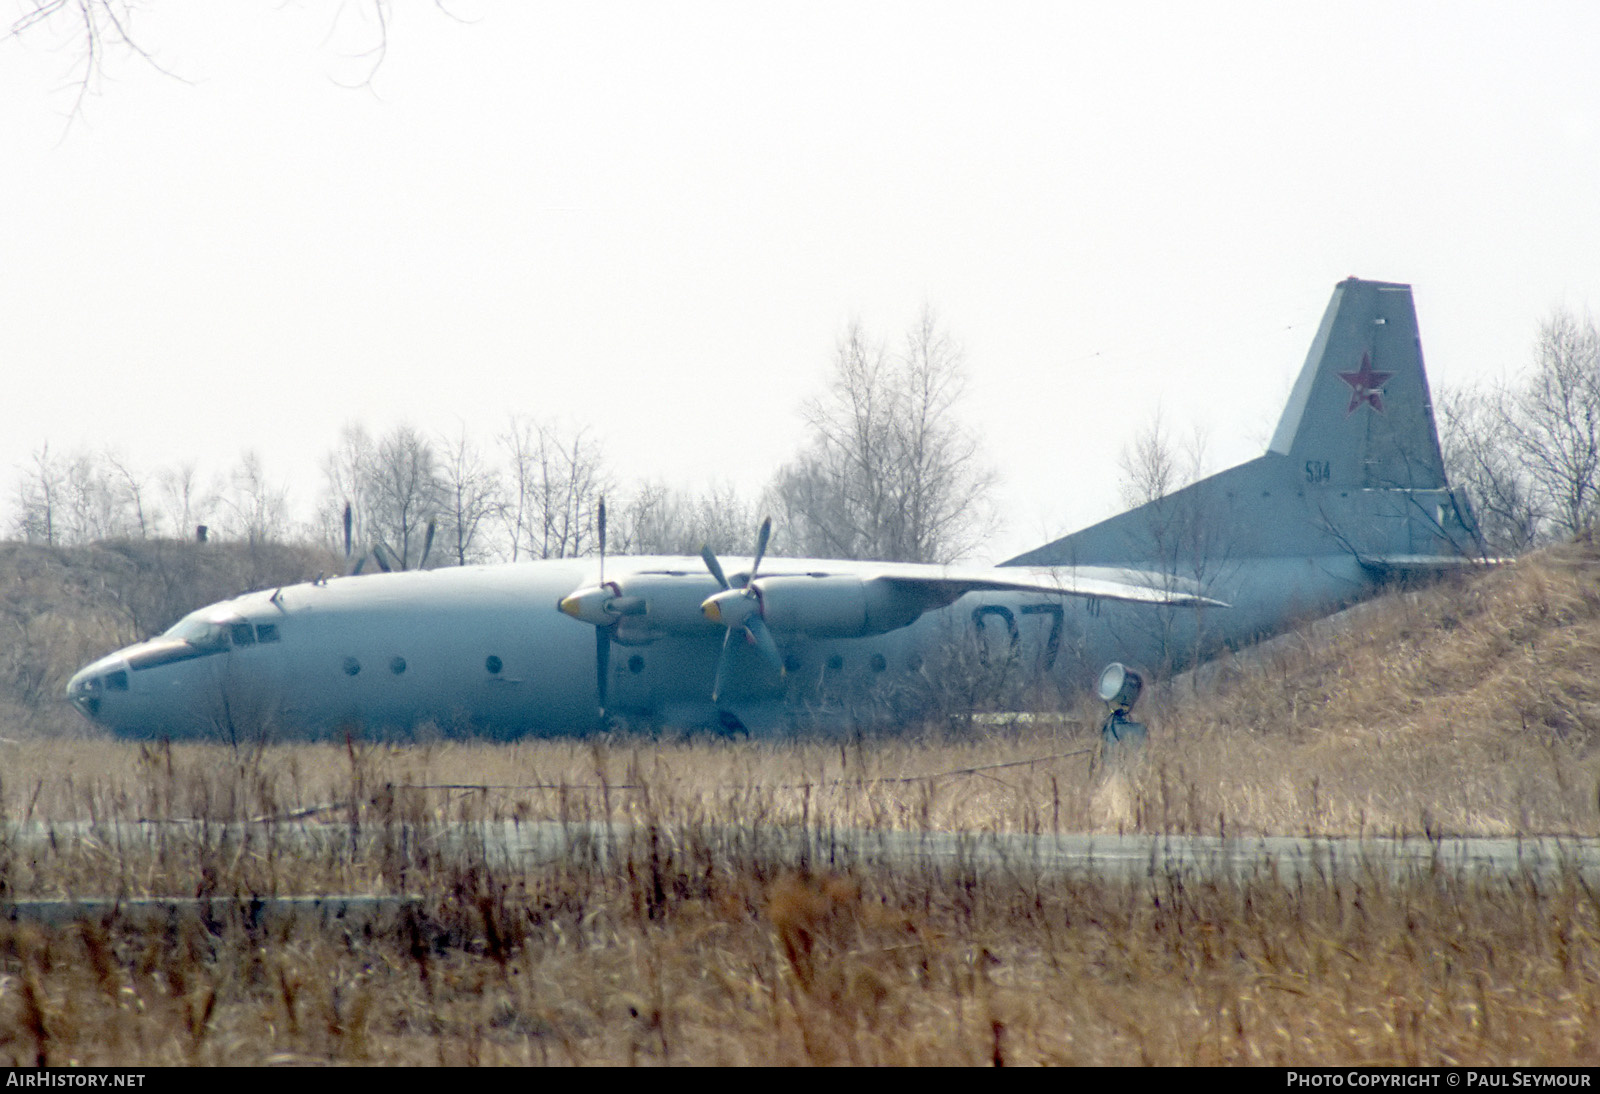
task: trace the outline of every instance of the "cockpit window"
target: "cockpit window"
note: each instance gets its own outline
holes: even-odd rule
[[[231,632],[233,644],[237,646],[244,646],[253,645],[256,641],[253,625],[247,622],[237,622],[229,625]]]
[[[269,643],[279,641],[279,635],[277,625],[265,623],[256,625],[256,634],[257,640],[261,643]]]
[[[230,645],[230,627],[228,623],[192,616],[186,618],[167,631],[163,637],[184,641],[198,650],[209,651],[227,650]]]

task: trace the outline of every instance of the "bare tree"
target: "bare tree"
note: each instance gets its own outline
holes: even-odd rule
[[[554,426],[514,416],[507,433],[500,438],[510,461],[504,517],[511,540],[511,556],[514,561],[523,554],[536,558],[576,557],[594,552],[596,544],[598,502],[610,486],[599,445],[583,427],[565,437]]]
[[[701,495],[660,483],[647,483],[634,492],[617,510],[613,547],[618,553],[688,555],[697,553],[703,545],[720,554],[742,554],[751,551],[760,518],[755,507],[741,498],[731,486],[712,487]]]
[[[349,506],[351,514],[351,546],[368,544],[370,515],[374,500],[371,485],[372,469],[376,459],[376,445],[363,425],[351,421],[342,428],[338,445],[326,455],[322,464],[325,486],[316,521],[325,542],[337,550],[345,549],[343,523],[345,507]]]
[[[380,439],[374,452],[365,493],[368,499],[367,527],[375,543],[381,543],[394,552],[402,569],[423,565],[426,545],[424,530],[444,505],[442,478],[432,444],[413,427],[402,424]]]
[[[0,41],[29,39],[54,34],[53,47],[75,50],[75,72],[69,83],[76,91],[71,117],[80,114],[86,99],[106,76],[106,67],[111,58],[120,55],[135,57],[168,77],[182,78],[162,65],[134,26],[139,5],[129,0],[20,0],[20,11]],[[342,1],[331,7],[330,38],[347,22],[358,22],[354,35],[366,45],[358,54],[366,71],[352,86],[369,85],[386,55],[391,17],[391,0],[371,0],[353,5]],[[434,6],[449,14],[440,0]]]
[[[177,467],[163,469],[158,476],[160,508],[164,518],[173,530],[174,538],[187,538],[194,534],[198,525],[210,523],[212,510],[220,503],[220,492],[214,484],[207,486],[201,480],[195,462],[190,460],[180,463]]]
[[[50,453],[49,443],[45,442],[33,455],[28,466],[24,467],[17,486],[18,515],[15,520],[16,533],[26,542],[55,546],[58,541],[58,510],[65,488],[65,473],[58,459]]]
[[[1199,457],[1204,445],[1197,439],[1191,447],[1186,462],[1171,436],[1160,408],[1147,427],[1136,434],[1125,445],[1118,458],[1118,465],[1121,472],[1120,490],[1125,506],[1132,508],[1167,497],[1182,486],[1199,477]]]
[[[124,484],[105,457],[97,457],[85,450],[73,454],[65,464],[63,506],[58,512],[58,532],[65,532],[64,542],[86,543],[133,536],[137,525]]]
[[[1124,501],[1139,517],[1130,537],[1130,558],[1152,568],[1151,575],[1169,591],[1211,592],[1229,569],[1234,554],[1231,509],[1226,495],[1204,479],[1206,444],[1203,432],[1195,431],[1185,445],[1174,441],[1159,410],[1148,427],[1132,437],[1119,456]],[[1207,641],[1204,609],[1157,605],[1151,616],[1160,648],[1161,663],[1148,668],[1166,675],[1178,661],[1193,662],[1202,658]]]
[[[224,531],[230,536],[254,546],[282,542],[287,539],[289,530],[287,488],[269,481],[260,455],[255,450],[247,450],[241,455],[239,463],[230,474],[228,485],[222,497],[222,504],[227,512]]]
[[[1537,343],[1534,372],[1520,390],[1508,422],[1509,433],[1557,529],[1573,535],[1593,525],[1600,496],[1600,332],[1591,316],[1581,321],[1565,310],[1555,312],[1541,327]]]
[[[126,459],[109,450],[96,454],[81,449],[62,459],[45,442],[21,471],[15,494],[19,512],[13,523],[16,531],[24,540],[51,545],[82,544],[116,538],[146,539],[160,534],[160,507],[151,505],[151,491],[144,477]]]
[[[1488,548],[1497,553],[1517,553],[1553,535],[1574,535],[1592,527],[1600,511],[1600,331],[1591,317],[1580,319],[1560,309],[1539,326],[1532,370],[1519,378],[1487,386],[1446,391],[1439,401],[1442,427],[1441,444],[1451,481],[1468,489]]]
[[[976,437],[961,426],[954,411],[964,388],[961,350],[926,308],[907,334],[901,352],[892,356],[853,321],[836,348],[833,376],[827,394],[805,406],[806,420],[816,436],[810,446],[778,473],[770,492],[783,520],[784,549],[791,553],[850,558],[875,558],[922,562],[949,562],[970,552],[981,542],[988,517],[986,499],[994,475],[981,461]]]
[[[151,533],[145,507],[146,488],[142,479],[125,459],[108,450],[105,455],[106,462],[109,466],[111,475],[118,486],[131,520],[131,530],[137,533],[138,538],[148,538]]]
[[[462,566],[481,560],[485,553],[481,534],[486,524],[502,510],[504,504],[500,477],[468,435],[464,423],[454,439],[442,439],[439,473],[443,530],[455,562]]]
[[[1536,486],[1519,456],[1509,409],[1515,406],[1515,394],[1502,385],[1442,389],[1435,404],[1439,416],[1441,449],[1448,479],[1454,486],[1467,490],[1486,549],[1496,555],[1513,555],[1536,544],[1546,519]]]

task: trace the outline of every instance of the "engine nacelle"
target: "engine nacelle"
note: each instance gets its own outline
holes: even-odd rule
[[[704,599],[722,590],[709,576],[671,573],[645,573],[626,576],[616,583],[622,596],[643,606],[622,620],[619,640],[640,641],[663,635],[702,634],[715,630],[716,626],[707,619],[700,608]]]
[[[887,583],[848,575],[759,577],[755,584],[759,593],[763,617],[771,630],[783,634],[802,634],[817,638],[847,638],[877,635],[909,625],[921,615],[925,605],[903,595]]]

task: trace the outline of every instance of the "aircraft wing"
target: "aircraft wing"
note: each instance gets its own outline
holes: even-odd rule
[[[879,582],[908,594],[933,601],[930,605],[949,604],[970,591],[1005,591],[1183,606],[1229,607],[1226,603],[1200,594],[1191,583],[1136,571],[1118,571],[1096,568],[1089,573],[1070,568],[1015,570],[956,570],[925,566],[888,566],[878,573],[863,576],[866,580]]]
[[[1381,579],[1429,577],[1505,564],[1510,559],[1439,555],[1392,554],[1388,555],[1359,555],[1358,560],[1361,566],[1375,577]]]

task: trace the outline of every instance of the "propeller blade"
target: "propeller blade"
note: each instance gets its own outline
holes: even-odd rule
[[[748,577],[744,580],[741,591],[735,592],[726,577],[718,560],[707,544],[702,546],[701,557],[724,591],[704,600],[702,610],[711,621],[724,623],[727,627],[722,650],[718,660],[711,701],[718,702],[728,672],[735,629],[741,630],[781,677],[786,674],[782,656],[762,616],[758,591],[753,585],[769,543],[772,523],[768,516],[759,527],[755,554]]]
[[[606,506],[603,495],[599,500],[598,506],[597,523],[599,563],[599,584],[604,585],[604,569],[606,553],[607,526]]]
[[[730,628],[726,633],[721,653],[717,665],[711,699],[713,703],[718,702],[724,681],[728,662],[730,658],[732,646],[733,632]]]
[[[416,569],[424,569],[433,545],[436,529],[436,519],[430,518],[427,525],[426,535],[421,557]]]
[[[359,576],[362,572],[369,556],[364,552],[363,555],[359,557],[350,571],[350,576]]]
[[[754,580],[767,548],[770,537],[772,524],[771,517],[766,517],[760,527],[756,551],[751,570],[749,579],[746,583],[746,588]]]
[[[611,642],[609,628],[596,627],[597,702],[601,720],[605,720],[608,701],[608,692]]]
[[[374,560],[382,571],[386,573],[393,572],[393,560],[384,544],[380,542],[374,544],[371,554]]]
[[[713,576],[724,590],[730,589],[731,587],[716,556],[711,550],[708,544],[702,546],[700,554],[702,559]]]
[[[352,538],[353,516],[352,506],[350,502],[346,501],[343,512],[343,538],[344,554],[347,562],[351,556],[352,550]]]
[[[787,676],[782,656],[769,629],[760,615],[753,615],[746,623],[745,629],[756,646],[781,677]]]

